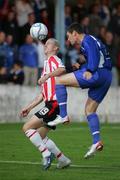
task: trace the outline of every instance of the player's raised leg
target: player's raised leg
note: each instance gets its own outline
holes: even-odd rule
[[[63,75],[59,77],[56,77],[56,92],[57,100],[59,105],[60,111],[60,116],[58,116],[55,120],[48,123],[48,125],[53,126],[58,124],[63,123],[69,122],[69,120],[67,112],[67,91],[66,86],[79,87],[79,85],[73,73],[68,73],[70,74]]]
[[[91,133],[93,139],[93,143],[89,150],[85,155],[84,157],[87,159],[88,158],[93,157],[91,156],[95,155],[96,151],[99,151],[103,149],[103,145],[101,141],[100,135],[100,131],[99,118],[97,114],[96,115],[96,111],[99,105],[98,103],[90,98],[88,98],[85,109],[85,112],[87,117],[88,123]]]
[[[62,75],[58,77],[56,77],[56,84],[59,85],[63,85],[73,87],[80,87],[78,82],[74,74],[75,73],[67,73],[69,74]]]

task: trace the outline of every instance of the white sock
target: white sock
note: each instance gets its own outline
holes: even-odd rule
[[[44,158],[45,157],[46,157],[50,155],[50,153],[48,149],[44,143],[39,133],[34,129],[30,129],[26,131],[25,134],[30,140],[39,150],[42,154]]]
[[[53,153],[57,159],[61,161],[65,159],[66,157],[64,155],[52,140],[47,137],[46,136],[43,140],[44,144],[45,144],[49,151]]]

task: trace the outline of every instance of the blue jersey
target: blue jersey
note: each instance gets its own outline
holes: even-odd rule
[[[84,55],[86,59],[86,63],[85,65],[87,70],[91,72],[94,72],[98,70],[98,68],[106,68],[110,70],[112,69],[112,64],[111,59],[109,55],[109,53],[106,48],[105,46],[101,41],[97,39],[93,36],[89,35],[85,35],[85,36],[82,42],[81,47],[81,51],[83,55]]]
[[[24,66],[32,67],[33,68],[37,68],[38,66],[38,57],[37,53],[36,48],[33,44],[23,44],[20,48],[19,53],[19,57],[22,62],[23,62]]]
[[[111,67],[112,69],[112,63],[108,53],[104,44],[94,37],[90,35],[85,35],[83,40],[81,44],[81,51],[84,56],[85,56],[86,62],[79,70],[73,72],[81,88],[89,88],[88,94],[89,98],[90,98],[99,103],[101,102],[107,93],[109,88],[111,84],[112,78]],[[93,72],[92,73],[92,75],[90,79],[86,79],[86,77],[84,77],[84,73],[87,71]]]

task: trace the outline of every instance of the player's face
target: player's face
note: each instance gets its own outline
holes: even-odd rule
[[[47,40],[47,42],[45,44],[45,54],[48,54],[54,52],[55,48],[56,48],[54,42],[51,40]]]
[[[72,44],[70,45],[74,45],[76,41],[75,35],[74,31],[73,33],[67,32],[67,35],[68,41]]]

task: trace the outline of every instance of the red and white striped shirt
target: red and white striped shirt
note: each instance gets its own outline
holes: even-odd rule
[[[42,88],[42,92],[44,100],[45,101],[49,101],[56,100],[55,87],[55,77],[53,77],[49,78],[44,84],[43,82]],[[41,77],[45,75],[50,73],[51,72],[55,71],[56,69],[60,67],[64,67],[64,66],[60,58],[59,58],[55,55],[50,57],[45,61],[44,62],[44,66],[43,70],[42,75]]]

